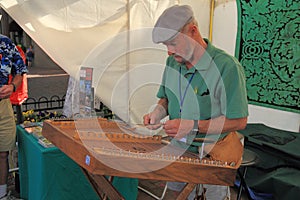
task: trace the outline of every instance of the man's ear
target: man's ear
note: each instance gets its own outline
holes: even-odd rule
[[[196,34],[198,34],[198,27],[196,25],[192,24],[189,28],[190,28],[190,31],[193,36]]]

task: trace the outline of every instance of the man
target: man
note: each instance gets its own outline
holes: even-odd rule
[[[162,126],[167,135],[175,138],[171,141],[182,147],[196,152],[198,148],[193,148],[193,141],[194,137],[206,137],[210,135],[215,136],[223,136],[229,132],[244,129],[247,123],[248,109],[244,72],[242,67],[236,59],[223,51],[213,46],[207,39],[203,39],[201,35],[191,7],[186,5],[175,5],[165,10],[159,18],[156,23],[152,33],[152,38],[154,43],[163,43],[167,48],[169,56],[167,60],[162,82],[157,95],[159,100],[155,109],[143,117],[144,123],[149,129],[156,129]],[[205,185],[207,199],[224,199],[229,198],[229,189],[227,186]],[[161,120],[168,115],[169,120],[161,124]],[[174,187],[174,185],[168,183],[168,186]]]
[[[15,145],[16,139],[16,127],[13,109],[9,98],[10,96],[22,82],[22,74],[27,73],[27,69],[16,47],[9,38],[3,35],[0,35],[0,60],[1,64],[0,73],[0,200],[15,199],[7,193],[7,183],[9,166],[8,161],[9,150],[13,149]],[[11,82],[12,83],[8,83],[10,73],[14,76]]]

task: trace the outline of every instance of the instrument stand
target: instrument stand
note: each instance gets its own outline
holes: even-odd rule
[[[125,200],[122,196],[114,187],[111,183],[113,177],[110,177],[108,180],[105,176],[99,175],[93,175],[83,168],[82,169],[83,171],[86,176],[90,182],[100,198],[100,199],[104,200],[108,199],[113,200]]]

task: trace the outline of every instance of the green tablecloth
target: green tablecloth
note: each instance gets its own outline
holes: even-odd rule
[[[253,151],[258,155],[259,159],[255,166],[248,167],[246,179],[248,186],[258,192],[267,193],[271,193],[275,199],[284,200],[288,200],[299,199],[300,195],[300,142],[300,134],[298,133],[281,130],[266,126],[262,124],[248,124],[245,130],[238,131],[245,136],[245,147]]]
[[[17,125],[18,151],[20,182],[20,192],[21,198],[31,200],[94,200],[98,200],[99,198],[78,165],[56,147],[46,148],[42,147],[33,136],[29,134],[21,127]],[[114,185],[124,197],[127,200],[136,199],[138,190],[137,188],[138,180],[134,179],[118,177],[114,177]]]

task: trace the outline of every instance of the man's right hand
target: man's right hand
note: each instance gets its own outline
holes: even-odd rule
[[[163,98],[158,101],[157,105],[153,111],[143,116],[143,122],[146,127],[151,130],[155,130],[161,127],[162,125],[163,124],[159,121],[161,120],[168,115],[167,114],[168,100],[165,98]]]
[[[151,130],[155,130],[161,127],[163,125],[160,123],[160,119],[154,112],[150,112],[152,113],[149,113],[143,116],[143,122],[146,127]]]

